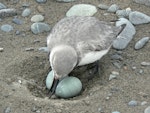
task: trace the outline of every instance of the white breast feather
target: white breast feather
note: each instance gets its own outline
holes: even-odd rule
[[[82,59],[81,57],[81,60],[78,65],[79,66],[89,64],[94,62],[102,58],[109,50],[110,49],[105,49],[107,50],[97,51],[90,52],[86,54],[85,55]]]

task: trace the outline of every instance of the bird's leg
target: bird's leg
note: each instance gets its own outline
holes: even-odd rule
[[[92,79],[94,76],[95,75],[98,73],[99,73],[99,61],[98,61],[94,62],[94,63],[89,65],[87,68],[88,71],[89,69],[89,73],[88,80]]]
[[[54,81],[51,88],[48,92],[48,94],[50,94],[49,98],[50,97],[51,99],[51,97],[55,92],[57,86],[59,82],[59,79],[54,79]]]

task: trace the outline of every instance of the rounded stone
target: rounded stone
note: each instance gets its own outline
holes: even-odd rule
[[[150,106],[148,106],[144,111],[144,113],[150,113]]]
[[[74,16],[93,16],[97,11],[96,7],[94,5],[86,4],[79,4],[75,5],[69,9],[67,13],[66,14],[67,17]]]
[[[35,0],[39,3],[44,3],[48,0]]]
[[[37,23],[33,23],[31,26],[31,30],[34,34],[38,34],[43,32],[47,32],[50,31],[51,28],[50,27],[48,24],[40,22],[35,22]]]
[[[137,106],[138,104],[138,102],[134,100],[131,101],[127,104],[130,106]]]
[[[44,17],[41,15],[35,15],[31,17],[31,21],[34,22],[40,22],[44,20]]]
[[[12,21],[14,23],[19,25],[23,24],[23,21],[15,17]]]
[[[136,49],[140,49],[149,41],[150,37],[145,37],[141,39],[137,42],[136,41],[135,48]]]
[[[7,8],[4,4],[0,3],[0,11],[2,9],[6,9]]]
[[[76,96],[80,93],[82,88],[82,84],[80,80],[78,78],[74,77],[65,77],[65,78],[61,80],[57,86],[56,91],[55,92],[56,96],[64,98],[70,98]]]
[[[6,24],[1,26],[1,30],[5,32],[9,32],[13,30],[13,27],[11,26],[12,25]]]
[[[22,15],[24,17],[26,17],[30,15],[31,14],[31,10],[28,8],[27,8],[23,10]]]
[[[108,9],[107,11],[113,13],[115,13],[118,9],[119,11],[119,6],[115,4],[112,4]]]
[[[104,4],[99,4],[98,7],[99,8],[103,10],[106,10],[110,7]]]

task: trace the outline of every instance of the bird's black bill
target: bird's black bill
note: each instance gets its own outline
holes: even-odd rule
[[[49,94],[51,95],[48,97],[51,97],[55,92],[57,86],[59,82],[59,79],[54,79],[52,86],[48,93]]]

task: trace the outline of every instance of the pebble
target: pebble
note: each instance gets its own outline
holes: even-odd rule
[[[0,52],[3,52],[4,50],[5,49],[0,47]]]
[[[149,102],[144,101],[142,103],[141,101],[141,106],[143,106],[147,104]]]
[[[118,111],[114,111],[111,113],[121,113]]]
[[[143,74],[144,72],[141,68],[139,71],[139,74]]]
[[[150,6],[150,0],[132,0],[137,3],[147,5],[145,6]]]
[[[2,9],[6,9],[7,8],[4,4],[0,3],[0,11]]]
[[[50,31],[51,28],[50,27],[48,24],[40,22],[36,22],[38,23],[33,23],[31,26],[31,30],[34,34],[38,34],[46,31],[46,32]]]
[[[143,13],[137,11],[133,11],[135,12],[131,12],[129,15],[129,18],[130,22],[134,24],[135,25],[143,24],[148,23],[150,23],[150,16],[147,15]]]
[[[1,9],[0,12],[0,17],[3,18],[17,15],[18,13],[16,9]]]
[[[1,30],[5,32],[9,32],[13,30],[13,27],[12,26],[8,24],[5,24],[1,26]]]
[[[116,13],[119,18],[126,17],[128,17],[131,12],[132,12],[131,9],[132,8],[127,8],[123,10],[117,10]]]
[[[11,113],[11,108],[10,107],[6,107],[4,111],[4,113]]]
[[[28,47],[30,48],[25,48],[25,51],[33,51],[35,49],[32,47]]]
[[[109,79],[109,81],[113,79],[117,78],[117,75],[113,74],[110,74]]]
[[[41,47],[37,50],[45,52],[49,52],[49,51],[48,47]]]
[[[35,0],[39,3],[44,3],[48,0]]]
[[[107,11],[113,13],[115,13],[118,9],[119,11],[119,6],[116,4],[112,4],[108,9]]]
[[[25,2],[25,3],[22,4],[22,7],[29,7],[30,5],[30,4]]]
[[[22,15],[23,17],[27,17],[28,16],[32,13],[31,12],[30,8],[27,8],[23,10]]]
[[[131,101],[127,104],[132,107],[139,105],[138,104],[138,102],[134,100]]]
[[[99,4],[98,7],[99,8],[103,10],[108,10],[109,6],[108,6],[104,4]]]
[[[124,24],[126,24],[125,28],[123,30],[119,35],[119,37],[118,35],[116,40],[114,40],[113,45],[114,48],[120,50],[121,49],[125,49],[129,43],[133,38],[134,34],[136,33],[135,28],[130,22],[129,20],[128,22],[128,20],[124,18],[120,18],[119,21],[116,22],[116,26],[120,26]]]
[[[18,25],[24,24],[23,23],[23,21],[15,17],[12,21],[14,23]]]
[[[148,106],[144,111],[144,113],[150,113],[150,106]]]
[[[149,41],[150,37],[145,37],[141,39],[137,42],[136,43],[134,48],[137,50],[140,49]]]
[[[78,4],[73,6],[67,11],[66,15],[67,17],[74,16],[93,16],[97,11],[96,7],[94,5],[86,4]]]
[[[40,5],[36,7],[38,11],[38,12],[42,13],[46,13],[45,12],[42,6],[40,6]]]
[[[141,65],[144,66],[150,66],[150,62],[141,62]]]
[[[22,34],[21,33],[18,29],[15,34],[18,35]]]
[[[111,56],[111,59],[114,60],[121,60],[122,62],[123,58],[121,55],[115,54]]]
[[[44,16],[40,15],[35,15],[31,17],[31,22],[40,22],[44,20]]]
[[[55,0],[58,2],[72,2],[77,0]]]

